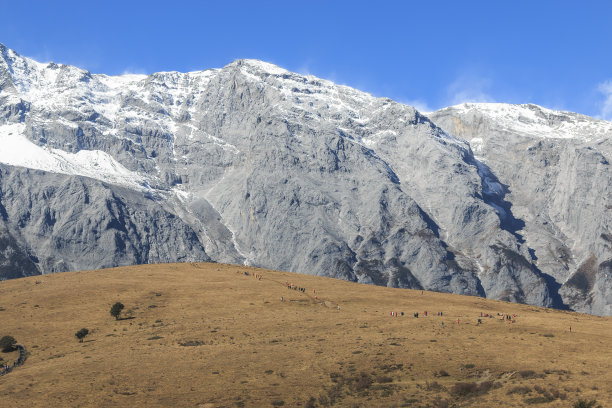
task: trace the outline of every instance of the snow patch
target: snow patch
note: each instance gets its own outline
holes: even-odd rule
[[[0,126],[0,162],[8,165],[28,168],[55,173],[88,177],[112,184],[120,185],[137,190],[146,190],[147,180],[142,176],[127,169],[108,154],[98,150],[82,150],[76,153],[69,153],[62,150],[38,146],[26,138],[23,134],[25,128],[25,124],[11,124]]]

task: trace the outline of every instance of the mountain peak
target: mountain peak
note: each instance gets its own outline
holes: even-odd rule
[[[440,117],[446,115],[457,115],[463,117],[483,118],[487,120],[489,125],[500,130],[507,131],[530,137],[561,139],[574,139],[591,140],[600,136],[609,137],[612,133],[612,123],[607,121],[590,117],[582,114],[566,111],[549,109],[532,103],[524,104],[490,103],[465,103],[444,108],[434,113],[431,117]]]
[[[255,70],[267,73],[273,75],[282,75],[291,73],[291,72],[274,64],[260,60],[254,59],[238,59],[227,65],[227,67],[237,66],[239,67],[243,66],[248,67]]]

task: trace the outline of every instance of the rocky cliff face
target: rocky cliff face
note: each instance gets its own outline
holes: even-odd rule
[[[548,276],[551,287],[558,287],[563,302],[576,310],[600,314],[612,314],[612,276],[610,268],[612,261],[612,178],[609,161],[612,156],[612,123],[598,120],[574,113],[553,111],[533,105],[477,104],[466,104],[441,110],[432,114],[430,118],[447,131],[464,139],[470,143],[478,159],[487,165],[502,185],[504,197],[516,220],[514,228],[532,251],[534,263],[542,273]]]
[[[40,273],[136,263],[206,260],[248,264],[383,285],[476,295],[540,305],[582,307],[596,313],[608,313],[611,302],[577,292],[561,298],[552,273],[543,268],[523,230],[527,220],[515,211],[504,176],[489,160],[473,155],[474,148],[452,129],[442,130],[447,124],[441,117],[426,117],[412,108],[310,76],[302,76],[259,61],[239,60],[221,69],[187,73],[168,72],[144,76],[105,77],[65,65],[40,64],[0,46],[0,244],[7,248],[0,255],[0,274],[4,278]],[[605,274],[598,272],[608,244],[595,255],[597,264],[583,274],[594,289]],[[609,173],[599,172],[600,181],[609,183]]]

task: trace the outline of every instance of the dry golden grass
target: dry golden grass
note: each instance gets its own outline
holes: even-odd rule
[[[595,400],[604,407],[612,406],[612,319],[454,295],[360,285],[337,280],[237,266],[200,263],[141,266],[50,275],[0,282],[0,335],[13,335],[30,353],[25,365],[0,379],[0,407],[264,407],[279,406],[416,407],[508,407],[521,406],[570,407],[579,399]],[[486,317],[478,326],[480,312],[517,314],[516,323]],[[115,321],[108,312],[115,301],[125,304],[124,320]],[[73,335],[83,326],[91,331],[82,344]],[[307,289],[306,293],[286,289],[286,281]],[[390,317],[390,311],[404,312],[404,316]],[[253,272],[264,275],[262,281],[252,277]],[[0,353],[5,360],[17,357]]]

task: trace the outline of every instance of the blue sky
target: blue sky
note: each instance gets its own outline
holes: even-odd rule
[[[575,111],[612,120],[612,2],[606,1],[396,1],[243,1],[112,1],[97,2],[71,1],[34,1],[24,2],[0,0],[0,42],[22,54],[40,60],[77,65],[95,73],[118,74],[126,72],[149,73],[165,70],[189,71],[223,66],[238,58],[254,58],[271,62],[293,71],[311,74],[428,110],[467,101],[533,103],[551,108]]]

